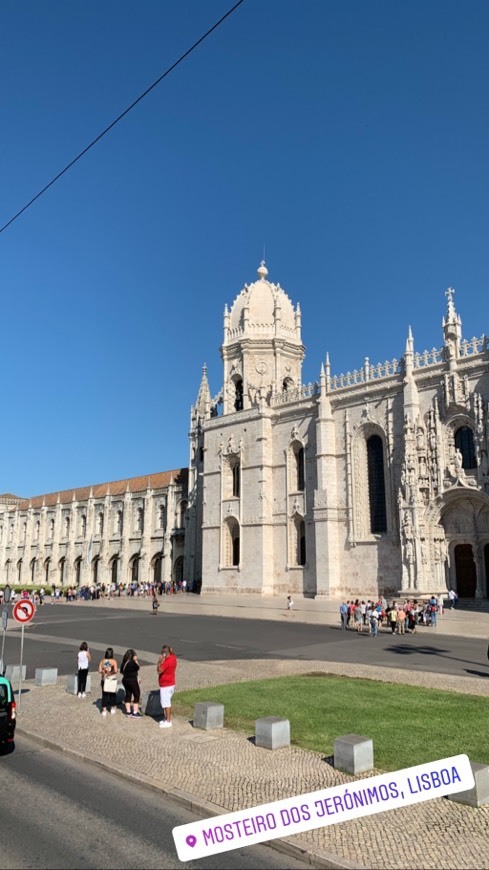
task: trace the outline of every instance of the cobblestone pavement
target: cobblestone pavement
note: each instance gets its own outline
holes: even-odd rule
[[[149,716],[138,721],[126,719],[120,710],[104,719],[98,711],[98,677],[93,673],[94,691],[85,700],[66,694],[64,678],[56,687],[35,687],[29,682],[20,703],[19,730],[61,750],[75,753],[156,788],[163,788],[179,800],[184,799],[205,817],[224,811],[231,811],[352,781],[351,777],[340,773],[320,754],[292,747],[272,752],[256,748],[248,736],[225,729],[213,733],[194,731],[188,720],[175,716],[173,729],[162,731]],[[304,861],[320,866],[380,868],[470,868],[489,868],[489,806],[474,809],[439,799],[323,828],[293,837],[288,842],[305,851]],[[489,681],[433,674],[410,673],[404,670],[332,663],[267,660],[267,677],[315,671],[367,677],[485,695],[489,694]],[[262,663],[246,661],[203,663],[179,662],[178,687],[182,689],[211,686],[226,682],[263,678]],[[143,692],[157,687],[154,664],[141,669]]]

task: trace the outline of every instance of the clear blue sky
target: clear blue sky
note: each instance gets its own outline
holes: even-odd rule
[[[196,398],[203,362],[207,363],[212,394],[221,387],[222,312],[246,283],[254,280],[265,242],[269,279],[280,283],[303,312],[304,381],[316,380],[327,350],[335,374],[360,366],[367,354],[373,363],[402,355],[409,323],[413,328],[416,350],[440,346],[445,287],[453,284],[466,338],[489,331],[487,308],[489,211],[489,3],[485,2],[302,0],[246,0],[232,17],[0,238],[2,310],[1,491],[28,496],[187,465],[189,406]],[[0,224],[4,223],[232,5],[232,0],[202,0],[48,2],[4,0],[0,7]]]

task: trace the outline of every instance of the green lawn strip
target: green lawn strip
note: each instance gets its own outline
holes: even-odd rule
[[[485,764],[489,763],[489,743],[486,738],[489,715],[489,698],[361,679],[318,674],[221,685],[204,689],[181,692],[174,698],[174,711],[192,718],[194,704],[199,701],[216,701],[225,705],[225,727],[254,734],[254,719],[272,715],[290,719],[292,743],[302,748],[332,756],[334,738],[353,732],[373,739],[375,766],[386,771],[414,765],[466,752],[470,759]]]

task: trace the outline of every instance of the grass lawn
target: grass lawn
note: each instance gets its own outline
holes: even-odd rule
[[[198,701],[215,701],[225,704],[225,727],[254,734],[254,719],[272,715],[290,719],[292,744],[332,756],[334,738],[353,732],[373,739],[375,767],[388,771],[466,752],[470,760],[489,764],[489,743],[487,736],[489,717],[489,698],[380,682],[370,680],[339,677],[326,674],[307,675],[217,686],[205,689],[180,692],[174,698],[174,712],[192,718],[194,703]]]

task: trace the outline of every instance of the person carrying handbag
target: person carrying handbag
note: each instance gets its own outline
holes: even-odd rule
[[[116,710],[117,682],[117,678],[118,664],[114,657],[113,648],[107,648],[104,658],[100,662],[98,669],[101,676],[101,682],[102,698],[101,702],[102,710],[102,716],[106,716],[108,710],[111,714],[115,714]]]

